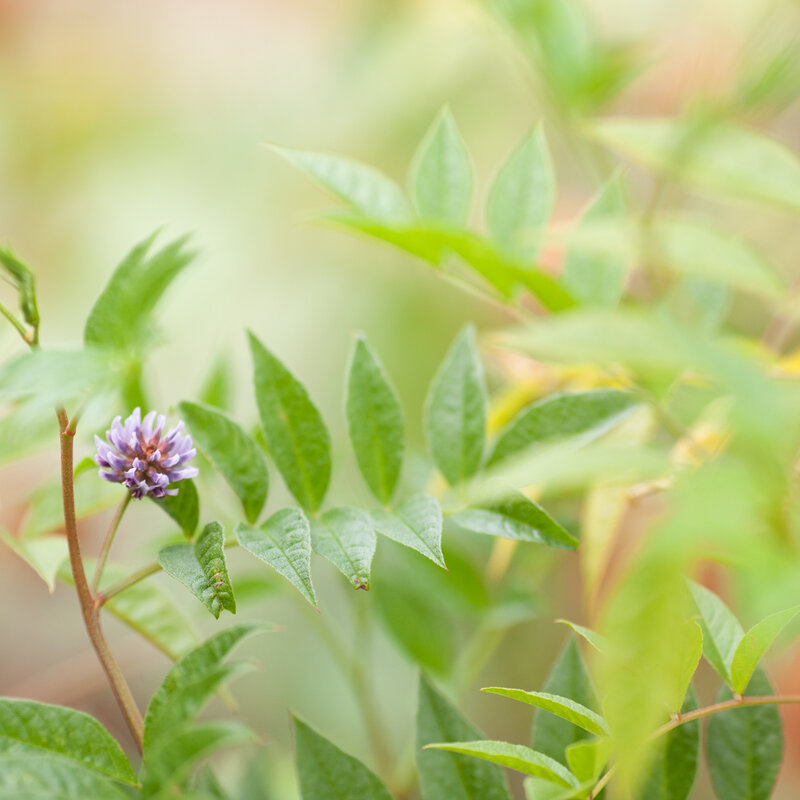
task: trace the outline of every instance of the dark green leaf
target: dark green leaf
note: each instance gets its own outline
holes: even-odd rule
[[[136,777],[128,760],[117,742],[97,720],[87,714],[65,707],[18,699],[2,698],[0,702],[0,756],[10,753],[15,753],[18,746],[61,755],[85,767],[115,780],[135,785]]]
[[[771,795],[780,766],[783,752],[783,737],[780,713],[774,704],[733,709],[714,714],[708,724],[706,743],[706,756],[714,790],[719,800],[767,800]],[[771,695],[774,691],[760,667],[754,674],[746,690],[745,695]],[[719,702],[731,699],[732,693],[724,686],[718,697]]]
[[[448,108],[444,108],[441,112],[421,142],[412,162],[409,173],[410,190],[416,212],[423,219],[460,227],[467,221],[471,205],[473,188],[473,170],[468,150],[459,132],[455,121]]]
[[[179,406],[180,413],[191,431],[193,439],[198,448],[220,472],[233,489],[241,501],[248,521],[254,523],[261,512],[267,497],[268,487],[267,463],[261,448],[241,427],[219,411],[207,406],[183,401]]]
[[[487,221],[492,237],[505,249],[526,259],[533,259],[538,251],[541,233],[549,220],[554,206],[556,190],[554,169],[541,123],[526,138],[502,166],[495,179],[490,190],[487,203]]]
[[[194,254],[185,249],[186,237],[175,240],[150,256],[149,252],[155,238],[154,234],[134,248],[115,270],[90,312],[84,332],[85,344],[142,351],[152,338],[150,315],[159,300],[171,282],[192,260]]]
[[[243,524],[236,525],[235,534],[242,547],[266,563],[291,582],[312,605],[317,606],[311,576],[311,537],[309,523],[304,513],[298,508],[287,508],[277,512],[258,528]]]
[[[480,533],[509,539],[540,543],[573,549],[577,547],[578,541],[571,535],[540,506],[521,492],[506,495],[482,508],[469,508],[450,515],[449,519],[456,524],[465,529]]]
[[[376,546],[376,538],[371,519],[364,511],[350,507],[341,507],[330,510],[311,522],[311,537],[314,551],[323,556],[336,566],[354,588],[368,590],[370,586],[370,569]]]
[[[419,552],[440,566],[446,568],[441,548],[442,528],[442,512],[438,501],[430,495],[422,494],[413,496],[402,503],[391,513],[380,510],[370,513],[375,530],[390,539]]]
[[[177,495],[168,495],[160,499],[150,498],[177,523],[187,538],[191,539],[194,535],[199,522],[199,497],[193,479],[184,479],[177,486],[178,491]]]
[[[223,682],[233,674],[231,666],[223,663],[232,650],[245,638],[255,633],[267,630],[267,626],[256,624],[244,624],[229,628],[213,636],[183,656],[171,669],[150,701],[145,718],[144,745],[146,755],[161,738],[168,738],[185,723],[190,723]]]
[[[371,167],[346,158],[308,152],[273,146],[272,149],[290,163],[314,179],[325,188],[344,200],[356,210],[381,220],[406,220],[409,215],[408,205],[402,192],[395,182]]]
[[[422,749],[427,745],[439,742],[450,742],[476,739],[482,736],[433,686],[426,678],[420,678],[417,719],[416,756],[424,800],[511,800],[502,769],[496,765],[456,753]]]
[[[330,477],[331,463],[329,434],[318,411],[311,401],[305,389],[280,361],[265,348],[251,332],[249,337],[254,366],[254,379],[256,398],[262,425],[269,450],[289,489],[304,508],[314,511],[319,507],[325,495]]]
[[[361,473],[374,495],[385,505],[390,502],[400,474],[404,448],[404,424],[403,411],[398,398],[373,350],[369,346],[363,336],[359,336],[354,346],[348,370],[346,408],[350,437]]]
[[[341,750],[304,723],[294,717],[294,730],[297,766],[302,800],[392,800],[391,796],[378,777],[359,761]]]
[[[568,697],[590,709],[597,709],[599,705],[580,651],[574,638],[570,637],[543,687],[547,693]],[[587,738],[586,732],[581,728],[562,718],[543,709],[536,712],[533,726],[531,742],[533,748],[565,764],[565,750],[569,745]]]
[[[425,429],[433,457],[442,474],[451,485],[456,485],[473,476],[480,468],[483,456],[486,430],[487,396],[483,371],[476,348],[474,327],[467,325],[457,337],[430,385],[425,406]]]
[[[220,523],[212,522],[205,527],[193,545],[187,544],[170,545],[162,549],[158,555],[159,562],[167,573],[185,585],[207,607],[214,617],[218,618],[223,609],[235,613],[236,605],[225,559],[224,546],[224,531]]]
[[[644,781],[636,795],[643,800],[685,800],[689,797],[695,778],[698,764],[700,744],[700,730],[698,721],[691,721],[672,730],[657,743],[655,755]],[[694,692],[691,688],[681,711],[685,713],[698,707]]]
[[[583,441],[591,441],[609,430],[630,413],[638,402],[633,395],[615,389],[603,389],[590,391],[550,395],[535,402],[521,411],[501,433],[488,460],[488,464],[492,465],[521,452],[535,444],[549,442],[574,436],[581,436]]]

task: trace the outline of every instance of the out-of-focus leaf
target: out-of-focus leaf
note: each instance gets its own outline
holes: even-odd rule
[[[188,621],[169,597],[151,582],[140,581],[105,602],[104,608],[146,639],[174,661],[197,644],[198,638]],[[116,564],[106,564],[101,591],[115,582],[127,577],[128,571]],[[73,585],[72,577],[68,567],[62,565],[58,575],[60,579]],[[95,567],[94,560],[86,559],[85,564],[87,573],[91,574]]]
[[[314,511],[320,506],[327,490],[331,470],[330,437],[320,414],[310,399],[305,388],[272,353],[268,351],[251,332],[249,338],[254,367],[255,394],[262,425],[269,450],[289,489],[304,508]]]
[[[473,188],[473,168],[468,150],[449,109],[444,108],[422,140],[409,169],[409,183],[413,204],[416,212],[422,219],[459,227],[466,223],[471,207]]]
[[[8,546],[13,552],[27,563],[46,583],[51,593],[54,591],[55,583],[59,568],[68,555],[68,549],[66,537],[59,535],[17,539],[4,530],[0,530],[0,540]]]
[[[768,649],[783,629],[800,611],[800,605],[789,609],[775,613],[762,620],[745,633],[736,646],[731,663],[731,686],[735,692],[743,693],[761,660]]]
[[[655,753],[648,772],[636,796],[642,800],[686,800],[690,795],[695,779],[698,765],[700,745],[700,733],[699,722],[695,720],[681,725],[668,733],[655,745]],[[699,705],[692,689],[681,709],[683,713],[696,709]]]
[[[597,193],[584,213],[578,225],[576,234],[570,240],[565,259],[562,279],[567,289],[581,304],[614,307],[618,304],[624,292],[629,260],[627,253],[608,253],[586,250],[581,247],[580,231],[593,228],[597,221],[624,217],[626,204],[621,179],[618,173],[608,181]]]
[[[150,498],[178,524],[187,538],[192,539],[199,523],[199,496],[193,480],[185,479],[180,482],[177,487],[178,491],[177,495],[167,495],[162,498]]]
[[[114,386],[118,383],[120,364],[108,353],[90,347],[79,351],[37,350],[26,352],[0,365],[0,403],[12,402],[27,398],[34,398],[41,405],[55,406],[65,404]]]
[[[0,702],[0,758],[6,754],[31,750],[60,755],[86,768],[123,783],[136,784],[136,777],[129,762],[118,743],[97,720],[85,713],[64,707],[20,699],[2,698]]]
[[[409,217],[409,208],[402,191],[397,184],[374,168],[346,158],[273,146],[273,150],[291,164],[311,177],[325,188],[345,201],[357,211],[381,220],[392,221],[403,221]]]
[[[362,510],[351,507],[339,507],[325,512],[317,519],[311,520],[311,537],[314,551],[329,560],[347,579],[354,588],[368,590],[370,586],[370,569],[376,546],[376,537],[370,517]]]
[[[363,336],[358,336],[353,349],[348,369],[347,382],[346,413],[351,441],[361,473],[374,495],[385,505],[391,500],[401,470],[404,448],[404,422],[402,406],[377,357]]]
[[[36,298],[34,275],[30,269],[16,258],[8,247],[1,247],[0,252],[0,271],[4,271],[10,276],[11,282],[18,293],[20,306],[23,313],[23,318],[26,323],[37,329],[40,321]]]
[[[58,428],[53,409],[35,402],[29,403],[22,403],[10,409],[0,420],[0,464],[13,462],[55,443],[58,437]]]
[[[542,777],[566,787],[575,787],[579,783],[576,777],[560,763],[525,746],[499,741],[457,742],[445,744],[430,744],[425,747],[429,749],[439,749],[475,757],[534,776]]]
[[[676,675],[674,693],[668,704],[670,710],[674,713],[680,713],[682,708],[686,701],[687,691],[691,692],[691,682],[702,655],[703,645],[703,635],[700,625],[694,620],[688,620],[683,626],[676,645],[680,650],[680,668]]]
[[[228,359],[220,357],[214,365],[207,377],[199,394],[200,400],[203,404],[216,408],[223,411],[230,409],[232,386],[233,382],[231,365]]]
[[[378,777],[359,761],[341,750],[296,717],[293,719],[297,766],[302,800],[392,800],[391,795]]]
[[[664,299],[664,303],[671,315],[681,324],[696,328],[706,335],[716,333],[723,323],[730,309],[732,298],[731,290],[724,284],[690,277],[686,277],[676,281],[669,289]]]
[[[390,513],[382,510],[372,511],[370,515],[376,532],[420,553],[442,567],[446,568],[441,548],[442,528],[442,512],[438,501],[430,495],[422,494],[413,496],[404,501]]]
[[[608,725],[602,717],[587,707],[569,698],[542,692],[529,692],[518,689],[495,687],[491,687],[481,690],[529,704],[550,712],[596,736],[607,736],[609,732]]]
[[[554,170],[543,128],[540,123],[525,139],[501,167],[490,189],[486,211],[488,226],[492,236],[502,248],[525,259],[534,259],[539,248],[538,240],[552,213],[556,194],[556,184]]]
[[[433,686],[428,679],[422,676],[419,685],[416,744],[416,757],[424,800],[511,800],[502,769],[498,766],[465,755],[439,750],[424,749],[426,745],[441,742],[466,741],[482,736]]]
[[[452,522],[467,530],[508,539],[547,544],[553,546],[575,549],[579,542],[572,536],[538,504],[522,493],[516,491],[505,495],[483,508],[470,508],[455,512],[448,517]]]
[[[738,644],[745,634],[737,619],[718,596],[701,585],[690,581],[689,586],[692,596],[701,616],[699,623],[702,633],[704,656],[726,683],[731,684],[731,664]]]
[[[473,476],[480,468],[484,453],[488,401],[483,370],[476,347],[474,326],[467,326],[457,337],[436,374],[429,388],[425,406],[425,430],[434,460],[442,474],[451,485],[456,485]]]
[[[0,753],[0,799],[5,800],[47,800],[54,798],[61,800],[126,800],[129,796],[107,779],[96,772],[89,770],[62,756],[35,752],[29,750],[19,751],[13,750],[7,753]]]
[[[786,146],[757,132],[726,122],[702,120],[689,122],[672,119],[618,119],[603,120],[592,125],[592,132],[601,141],[649,166],[673,175],[700,189],[725,199],[736,197],[792,210],[800,210],[800,159]]]
[[[246,638],[256,633],[268,630],[268,626],[250,623],[235,626],[216,634],[184,655],[170,670],[150,701],[145,718],[144,745],[146,756],[158,743],[159,739],[168,739],[186,723],[191,722],[223,682],[233,674],[230,665],[224,665],[225,660],[235,647]]]
[[[553,667],[543,687],[545,692],[570,698],[588,708],[598,708],[598,702],[583,659],[574,637],[570,637],[557,661]],[[583,728],[542,707],[535,715],[531,738],[531,747],[565,764],[565,751],[569,745],[586,740],[588,735]]]
[[[236,537],[243,548],[270,566],[292,583],[311,604],[316,606],[316,600],[311,577],[311,537],[309,523],[304,513],[298,508],[286,508],[275,513],[258,528],[240,523],[235,530]]]
[[[202,759],[221,749],[256,742],[256,736],[251,730],[240,723],[229,721],[218,721],[185,726],[175,729],[170,736],[159,739],[154,746],[145,756],[144,766],[143,797],[149,799],[167,797],[170,789],[185,780],[194,765]]]
[[[771,796],[783,755],[783,737],[780,713],[774,705],[763,705],[726,710],[713,715],[709,721],[706,740],[706,756],[714,792],[720,800],[766,800]],[[770,695],[774,691],[760,667],[754,674],[744,695]],[[717,699],[721,702],[731,699],[732,695],[728,687],[723,687]]]
[[[224,477],[241,501],[248,521],[254,524],[266,501],[269,483],[267,465],[262,449],[239,425],[220,412],[210,407],[183,401],[179,406],[180,413],[192,434],[195,444]]]
[[[607,762],[610,752],[610,740],[604,739],[584,739],[568,745],[565,750],[567,766],[581,782],[596,781]]]
[[[150,254],[156,233],[136,246],[117,267],[92,308],[85,326],[84,340],[87,345],[137,351],[143,350],[152,338],[150,315],[171,282],[191,261],[194,254],[186,249],[186,237],[175,240],[154,253]]]
[[[614,389],[601,389],[586,392],[562,393],[548,396],[535,402],[521,411],[501,433],[488,460],[490,466],[510,457],[534,445],[580,435],[582,441],[587,442],[601,436],[632,413],[639,401],[633,395]]]
[[[559,619],[555,622],[565,625],[589,643],[593,648],[599,652],[606,650],[608,645],[607,640],[602,636],[596,632],[590,629],[565,619]],[[553,691],[552,689],[548,688],[548,691]]]
[[[230,800],[230,797],[219,782],[210,766],[206,765],[204,769],[199,774],[195,783],[195,789],[203,794],[209,800]]]
[[[797,41],[793,40],[786,46],[777,50],[770,44],[767,57],[758,59],[748,59],[756,62],[749,65],[737,82],[735,104],[743,111],[767,112],[773,114],[780,113],[794,101],[800,93],[800,61],[797,50]]]
[[[218,618],[223,609],[236,613],[236,604],[225,560],[224,547],[224,531],[220,523],[214,522],[207,524],[193,544],[180,544],[168,546],[159,551],[158,561],[167,573],[182,583],[207,607],[214,617]]]

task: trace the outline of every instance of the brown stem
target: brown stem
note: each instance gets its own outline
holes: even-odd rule
[[[143,720],[129,687],[107,644],[101,629],[98,607],[95,603],[87,579],[80,551],[75,510],[73,475],[73,457],[74,427],[63,408],[57,411],[60,429],[62,490],[65,526],[67,537],[71,569],[86,629],[93,647],[102,666],[138,749],[142,753],[143,729]]]

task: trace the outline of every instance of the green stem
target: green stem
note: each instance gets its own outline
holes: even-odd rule
[[[674,716],[672,719],[654,731],[650,737],[652,741],[687,723],[725,711],[743,707],[754,706],[784,704],[800,704],[800,695],[777,695],[773,696],[740,696]],[[615,774],[616,769],[613,765],[597,782],[587,800],[592,800],[597,797]]]
[[[91,586],[92,593],[96,598],[103,573],[111,548],[122,518],[129,504],[132,497],[130,493],[126,491],[125,497],[119,506],[112,520],[101,549],[96,565]]]
[[[88,583],[80,550],[75,509],[73,452],[74,448],[74,421],[70,422],[65,411],[62,407],[57,412],[60,428],[62,493],[65,525],[71,569],[87,633],[115,696],[138,749],[142,752],[143,730],[143,720],[129,687],[107,644],[100,625],[99,609]]]
[[[23,339],[29,346],[33,344],[34,340],[29,335],[25,327],[7,307],[0,302],[0,312],[12,325],[17,331]]]

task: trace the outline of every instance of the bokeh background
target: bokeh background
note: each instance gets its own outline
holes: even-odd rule
[[[303,379],[331,428],[339,465],[333,491],[345,498],[361,491],[347,446],[342,410],[343,373],[354,330],[363,330],[379,351],[404,401],[412,443],[421,441],[420,409],[428,381],[452,337],[467,319],[486,327],[508,321],[502,312],[440,280],[425,266],[387,248],[310,222],[329,199],[264,146],[268,142],[345,154],[378,166],[401,182],[413,150],[440,106],[449,104],[470,147],[483,194],[495,169],[531,126],[543,118],[557,165],[559,192],[556,219],[572,220],[597,186],[597,177],[575,148],[554,87],[532,64],[524,42],[499,17],[490,0],[186,0],[95,3],[88,0],[0,0],[0,235],[37,273],[44,345],[79,344],[86,315],[115,264],[134,243],[161,227],[165,238],[189,232],[198,257],[160,307],[161,344],[147,366],[147,387],[164,410],[196,394],[220,359],[232,369],[232,405],[239,419],[255,421],[244,329],[249,327]],[[731,96],[748,64],[788,45],[800,25],[795,4],[756,0],[586,0],[599,39],[632,46],[642,64],[639,74],[603,113],[674,114],[702,100]],[[269,744],[270,759],[250,785],[252,798],[295,799],[287,709],[294,709],[348,751],[371,761],[368,738],[350,689],[320,641],[319,627],[277,591],[243,605],[242,616],[270,619],[287,628],[248,646],[260,668],[237,683],[242,712]],[[112,699],[90,652],[73,595],[61,586],[52,597],[37,576],[5,548],[0,553],[0,692],[86,708],[124,738]],[[581,615],[575,562],[536,551],[525,566],[527,599],[537,607],[529,619],[509,629],[498,651],[462,689],[463,707],[491,737],[527,742],[530,714],[478,694],[480,684],[540,686],[565,635],[551,620]],[[413,721],[416,669],[377,624],[369,652],[378,706],[387,719],[398,761],[407,757]],[[0,525],[12,532],[24,524],[29,493],[57,468],[55,429],[50,450],[0,469]],[[111,642],[142,700],[157,685],[169,661],[124,628],[109,622]],[[160,515],[139,508],[125,520],[115,555],[136,564],[148,561],[167,526]],[[320,593],[324,614],[350,638],[352,601],[340,580],[322,570]],[[789,738],[777,798],[800,794],[800,713],[786,709]],[[797,238],[786,222],[740,220],[784,258]],[[791,145],[800,147],[800,105],[787,102],[769,119],[773,132]],[[772,662],[778,688],[798,691],[798,653],[785,652]],[[182,590],[163,577],[156,579],[184,605],[202,631],[214,628]],[[87,549],[96,546],[110,511],[82,524]],[[223,779],[232,786],[242,779],[245,760],[234,754],[223,762]],[[391,549],[383,548],[376,580],[395,569]],[[0,329],[0,355],[18,350],[10,329]],[[409,624],[423,628],[430,623],[409,605]],[[711,797],[708,779],[701,776],[693,797]],[[493,382],[502,383],[506,364],[489,364]],[[282,491],[275,477],[271,504],[277,509]],[[368,596],[355,601],[373,614]],[[479,561],[484,544],[469,545]]]

